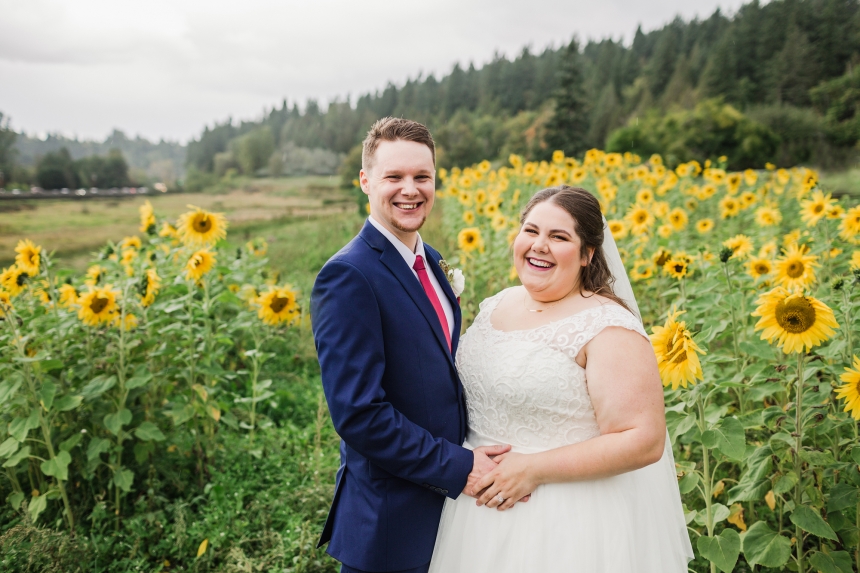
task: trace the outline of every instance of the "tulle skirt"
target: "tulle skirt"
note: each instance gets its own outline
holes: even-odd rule
[[[446,499],[430,568],[430,573],[547,573],[554,572],[601,573],[685,573],[693,553],[682,510],[669,438],[661,461],[641,469],[605,479],[538,486],[528,503],[520,503],[503,512],[475,505],[475,499],[462,494],[457,500]],[[496,443],[470,436],[469,448]],[[513,448],[526,454],[530,450]]]

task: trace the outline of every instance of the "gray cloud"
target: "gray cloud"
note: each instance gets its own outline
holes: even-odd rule
[[[574,34],[583,40],[611,37],[629,41],[639,23],[647,30],[661,26],[680,14],[683,18],[708,17],[716,7],[734,11],[743,0],[651,0],[605,0],[601,2],[538,0],[528,3],[439,0],[428,4],[388,0],[321,0],[314,2],[259,0],[239,4],[225,0],[148,1],[145,5],[97,0],[29,0],[25,3],[0,0],[4,32],[0,36],[0,110],[12,118],[14,128],[35,132],[55,131],[100,139],[114,127],[151,138],[189,139],[214,120],[256,117],[283,98],[300,102],[311,96],[322,101],[382,89],[389,81],[400,83],[420,73],[445,74],[456,63],[482,65],[497,51],[513,57],[527,44],[535,51],[567,42]]]

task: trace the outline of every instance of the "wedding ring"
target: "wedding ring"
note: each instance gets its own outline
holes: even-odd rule
[[[500,505],[503,503],[504,503],[505,499],[502,495],[503,494],[499,493],[496,498]]]

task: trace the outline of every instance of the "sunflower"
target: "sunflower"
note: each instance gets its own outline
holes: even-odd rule
[[[480,229],[476,227],[469,227],[471,228],[466,228],[460,231],[458,235],[458,245],[460,249],[468,253],[473,251],[476,249],[483,249],[483,244]]]
[[[141,298],[141,302],[142,306],[147,307],[151,305],[154,301],[155,297],[159,291],[161,284],[161,280],[155,269],[148,269],[145,275],[140,282],[138,288],[138,292]]]
[[[465,211],[464,210],[462,217],[464,222],[468,225],[470,225],[474,224],[475,219],[475,215],[473,211],[469,210]]]
[[[508,225],[508,220],[504,215],[500,213],[496,213],[492,218],[491,225],[494,230],[498,232],[503,231]]]
[[[689,221],[687,213],[682,208],[678,207],[670,211],[668,215],[668,219],[674,230],[679,231],[683,230],[685,228]]]
[[[661,237],[667,239],[672,235],[673,231],[672,225],[664,224],[658,227],[657,234]]]
[[[741,206],[739,202],[736,198],[727,195],[720,201],[719,205],[721,212],[721,217],[723,219],[736,216],[740,211]]]
[[[79,294],[72,284],[64,284],[59,287],[60,305],[70,308],[77,304]]]
[[[138,320],[134,314],[127,313],[124,318],[124,325],[123,330],[128,331],[132,330],[138,326]],[[111,326],[119,328],[122,322],[120,313],[116,312],[111,322]]]
[[[185,266],[186,278],[198,281],[207,273],[212,269],[216,261],[214,254],[205,248],[195,252],[188,260]]]
[[[860,204],[847,210],[840,223],[840,237],[854,244],[860,243]]]
[[[653,214],[657,217],[665,217],[669,212],[670,208],[668,203],[664,201],[655,201],[651,206]]]
[[[258,311],[258,317],[265,323],[274,326],[283,322],[292,322],[299,317],[300,308],[297,303],[297,299],[296,292],[292,290],[290,284],[283,287],[272,286],[253,301],[260,307]]]
[[[717,190],[716,186],[712,184],[706,184],[701,187],[698,191],[697,196],[702,201],[706,200],[710,198],[716,194]]]
[[[732,257],[738,259],[744,259],[753,251],[753,245],[750,237],[743,234],[739,234],[726,240],[721,244],[724,246],[731,249],[733,253]]]
[[[740,173],[732,173],[727,176],[725,181],[727,188],[728,192],[732,194],[736,193],[740,186],[743,180],[743,175]]]
[[[762,227],[773,226],[778,224],[782,221],[782,216],[779,210],[770,206],[763,206],[756,209],[755,216],[757,224]]]
[[[628,233],[628,229],[626,224],[621,220],[616,219],[612,219],[607,221],[607,225],[613,237],[616,241],[626,237]]]
[[[672,257],[672,252],[664,248],[660,248],[652,257],[651,259],[655,266],[659,267],[663,267]]]
[[[86,276],[85,283],[90,286],[95,286],[99,284],[104,277],[106,270],[102,267],[98,265],[94,265],[88,268]]]
[[[210,245],[226,237],[227,221],[223,214],[217,213],[210,213],[192,205],[187,206],[194,210],[181,215],[177,222],[177,226],[179,237],[185,245]]]
[[[473,205],[472,195],[469,191],[464,190],[459,193],[458,201],[463,205],[467,207]]]
[[[140,238],[136,236],[128,236],[123,239],[120,244],[120,249],[126,250],[131,249],[139,250],[142,245]]]
[[[625,217],[625,219],[630,226],[631,231],[638,233],[646,232],[649,226],[653,224],[655,218],[649,210],[639,205],[633,204],[629,209]]]
[[[250,253],[256,256],[260,256],[261,257],[267,255],[268,243],[264,240],[266,239],[258,238],[253,240],[246,243],[246,247]]]
[[[648,279],[653,276],[653,266],[650,261],[641,259],[636,261],[632,270],[630,273],[630,278],[636,281]]]
[[[801,210],[800,214],[802,219],[808,227],[813,227],[830,211],[835,203],[830,194],[825,195],[822,191],[817,190],[813,192],[811,199],[801,201]]]
[[[806,254],[807,248],[792,244],[788,248],[784,255],[776,260],[776,279],[780,284],[788,289],[792,290],[796,288],[805,288],[815,281],[815,276],[814,267],[818,267],[817,256]]]
[[[119,290],[112,289],[112,285],[109,284],[102,287],[94,286],[78,297],[77,303],[80,307],[78,314],[79,319],[85,324],[92,326],[97,326],[102,323],[112,321],[118,310],[117,301]]]
[[[161,230],[159,230],[158,235],[161,237],[178,238],[178,232],[176,228],[171,224],[167,222],[163,222]]]
[[[852,270],[860,270],[860,251],[853,251],[850,266]]]
[[[740,204],[742,209],[746,209],[750,207],[757,202],[757,198],[755,194],[749,191],[745,191],[745,192],[741,194],[739,198]]]
[[[844,373],[840,376],[840,380],[846,384],[837,388],[837,398],[845,400],[844,412],[849,412],[855,420],[860,420],[860,359],[855,355],[853,358],[853,368],[846,367]]]
[[[650,204],[654,199],[654,192],[648,188],[644,188],[637,192],[636,197],[636,202],[645,205]]]
[[[704,355],[706,353],[696,344],[684,321],[675,321],[685,311],[679,311],[674,308],[670,312],[664,326],[654,326],[650,337],[657,359],[660,376],[664,386],[672,385],[673,391],[681,385],[686,388],[688,384],[695,384],[697,380],[703,380],[703,373],[697,352]]]
[[[700,220],[696,224],[696,231],[700,234],[706,234],[713,230],[715,225],[713,220],[709,218],[705,218]]]
[[[663,271],[671,277],[679,280],[685,277],[688,271],[688,263],[685,259],[677,258],[672,258],[663,265]]]
[[[13,308],[11,295],[7,291],[0,290],[0,312]]]
[[[744,181],[747,186],[751,186],[755,185],[758,179],[758,175],[757,172],[751,169],[746,169],[743,173]]]
[[[147,199],[139,209],[140,217],[140,232],[145,233],[150,235],[154,235],[156,231],[156,221],[153,208],[150,202]]]
[[[808,351],[832,337],[839,325],[836,321],[833,312],[827,305],[813,297],[808,297],[798,292],[793,293],[782,287],[778,287],[759,297],[755,303],[759,305],[751,315],[761,317],[755,326],[755,330],[762,330],[761,339],[776,343],[785,353],[803,352],[804,348]]]
[[[27,284],[30,279],[30,275],[22,269],[12,264],[9,268],[5,269],[0,274],[0,287],[13,297],[17,296],[23,292]]]
[[[747,264],[747,273],[754,279],[758,279],[762,277],[770,275],[773,270],[773,263],[769,258],[761,257],[757,257],[751,259]]]
[[[39,274],[41,246],[35,246],[29,239],[19,241],[15,249],[16,254],[15,265],[20,269],[27,273],[31,278]]]

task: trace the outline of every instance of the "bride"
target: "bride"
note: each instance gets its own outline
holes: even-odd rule
[[[470,428],[465,448],[510,443],[512,450],[495,458],[499,465],[476,484],[474,494],[446,500],[429,571],[440,573],[514,573],[562,571],[597,573],[684,573],[693,554],[682,510],[671,449],[666,432],[662,390],[654,352],[638,316],[638,308],[612,236],[607,232],[597,199],[585,190],[563,186],[539,191],[525,207],[513,249],[514,262],[522,286],[507,289],[481,302],[479,315],[461,340],[456,362],[466,393]],[[516,503],[529,495],[528,503]]]

